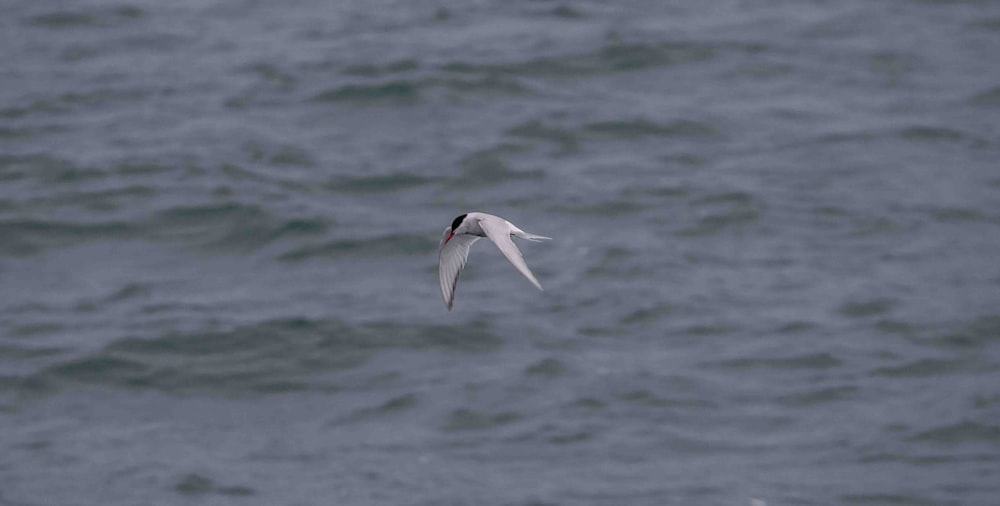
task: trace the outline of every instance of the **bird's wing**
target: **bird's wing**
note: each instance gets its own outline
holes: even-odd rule
[[[513,265],[521,273],[533,284],[540,290],[544,290],[528,267],[521,253],[510,237],[513,226],[501,218],[488,215],[478,223],[486,235],[498,248]]]
[[[441,293],[448,310],[452,308],[458,279],[467,261],[471,245],[481,238],[466,234],[455,235],[449,241],[445,242],[452,229],[447,226],[442,237],[439,249],[439,278]]]

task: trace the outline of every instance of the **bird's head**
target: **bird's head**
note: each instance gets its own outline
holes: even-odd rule
[[[459,230],[464,221],[468,214],[462,214],[454,219],[452,223],[450,228],[450,232],[447,238],[444,243],[446,244],[452,237],[458,233],[463,233]]]

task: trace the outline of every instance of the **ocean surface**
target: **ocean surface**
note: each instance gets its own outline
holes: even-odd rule
[[[993,0],[695,1],[465,1],[46,0],[4,2],[0,26],[0,506],[119,505],[613,505],[994,505],[1000,502],[1000,5]],[[519,244],[545,291],[537,292],[486,240],[475,245],[450,313],[438,294],[437,249],[442,229],[469,210],[496,214],[553,242]]]

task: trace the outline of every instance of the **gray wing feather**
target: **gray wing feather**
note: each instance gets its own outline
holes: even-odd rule
[[[491,216],[490,218],[484,219],[478,223],[486,235],[498,248],[520,273],[526,277],[530,282],[540,290],[544,290],[541,285],[528,267],[524,259],[522,254],[512,240],[510,236],[513,226],[501,218]],[[541,238],[541,236],[531,236],[534,237]]]
[[[458,278],[467,262],[471,245],[481,238],[464,234],[454,236],[446,245],[445,240],[451,231],[450,226],[444,231],[439,248],[439,278],[441,293],[447,308],[450,312],[453,304]]]

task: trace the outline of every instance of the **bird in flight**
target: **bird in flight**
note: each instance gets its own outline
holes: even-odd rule
[[[520,251],[511,239],[512,236],[532,241],[550,240],[552,238],[527,233],[503,218],[485,213],[471,212],[457,217],[444,231],[439,247],[439,277],[441,293],[448,310],[452,308],[458,278],[468,260],[471,245],[483,237],[489,238],[520,273],[526,277],[538,290],[543,290],[541,285],[527,266]]]

